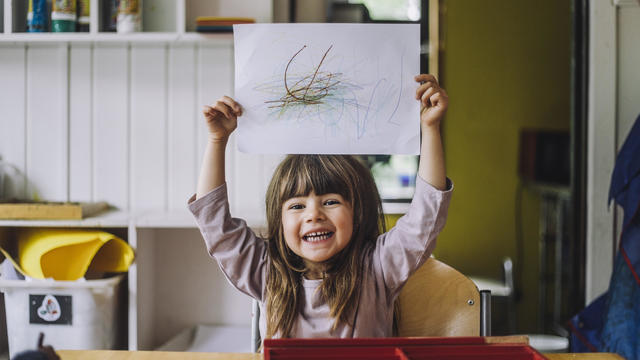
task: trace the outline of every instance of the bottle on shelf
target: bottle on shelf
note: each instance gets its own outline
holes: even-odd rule
[[[79,32],[89,32],[90,22],[90,0],[77,0],[77,9],[78,13],[76,31]]]
[[[138,32],[142,30],[142,0],[120,0],[118,9],[117,26],[117,33],[125,33]]]
[[[51,15],[51,32],[76,32],[76,0],[54,0]]]
[[[101,30],[107,32],[117,32],[117,19],[120,0],[107,0],[103,2],[102,10],[102,21],[103,25]]]
[[[48,22],[47,24],[48,17],[47,4],[46,0],[29,0],[29,6],[27,16],[27,32],[48,32]]]

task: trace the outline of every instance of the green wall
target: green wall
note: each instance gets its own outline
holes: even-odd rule
[[[441,27],[444,48],[441,59],[440,79],[450,98],[450,106],[443,128],[447,173],[456,185],[446,227],[439,239],[435,254],[439,259],[470,275],[501,277],[501,263],[504,256],[516,257],[516,196],[519,178],[517,173],[519,134],[521,128],[570,129],[570,75],[571,5],[569,0],[444,0]],[[525,257],[521,284],[522,296],[517,306],[519,332],[535,332],[537,319],[538,273],[538,197],[534,192],[524,188],[522,206]]]

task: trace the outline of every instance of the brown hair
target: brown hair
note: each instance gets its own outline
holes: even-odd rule
[[[304,260],[291,251],[285,243],[282,225],[282,206],[285,201],[293,197],[307,195],[312,191],[319,195],[336,192],[349,202],[353,210],[353,231],[350,243],[340,252],[325,262],[326,268],[325,276],[319,291],[329,306],[331,316],[334,320],[333,329],[340,323],[348,323],[359,297],[362,276],[365,257],[371,252],[380,233],[386,231],[379,193],[369,169],[356,158],[352,156],[328,155],[288,155],[277,168],[269,185],[266,196],[268,252],[270,258],[267,279],[267,339],[277,334],[283,337],[289,337],[296,319],[300,310],[301,278],[306,271]]]

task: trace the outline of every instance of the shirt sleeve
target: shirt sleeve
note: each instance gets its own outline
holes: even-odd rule
[[[188,207],[194,217],[204,239],[208,252],[211,257],[215,258],[228,281],[238,290],[255,299],[263,302],[264,288],[266,279],[267,259],[267,245],[266,240],[259,237],[249,228],[244,220],[230,217],[226,184],[223,184],[195,201],[195,194],[189,200]]]
[[[437,236],[443,228],[445,224],[453,188],[452,182],[447,178],[447,190],[441,191],[435,188],[417,175],[415,193],[408,211],[399,219],[394,227],[379,237],[373,255],[374,270],[382,284],[387,290],[387,298],[390,304],[395,298],[408,279],[428,258],[434,250]]]

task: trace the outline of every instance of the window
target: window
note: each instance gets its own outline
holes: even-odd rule
[[[421,18],[421,0],[349,0],[349,3],[360,3],[365,5],[369,11],[369,14],[372,20],[377,21],[389,20],[396,21],[419,21]]]
[[[386,202],[409,202],[413,196],[415,189],[415,183],[417,174],[419,157],[411,155],[369,155],[364,157],[370,168],[382,199]]]

